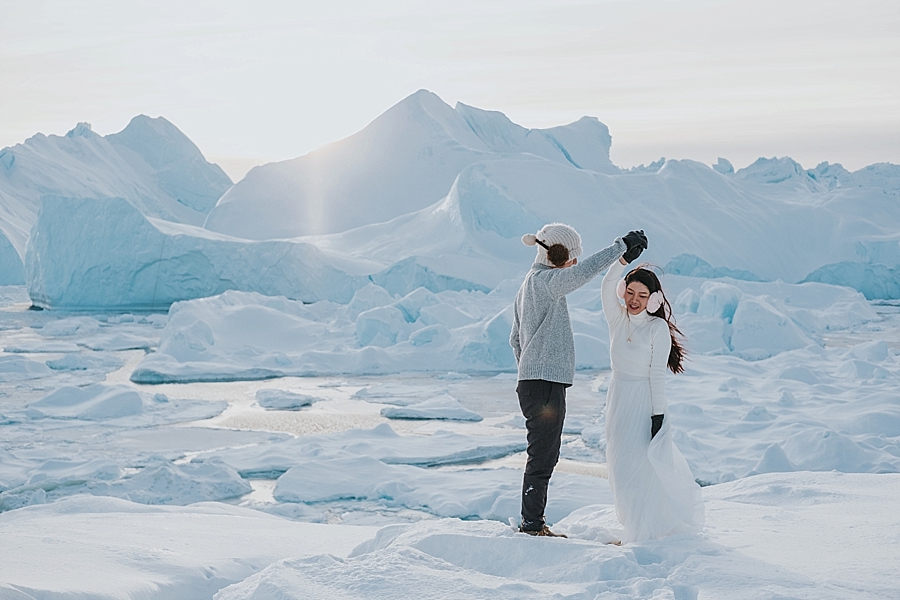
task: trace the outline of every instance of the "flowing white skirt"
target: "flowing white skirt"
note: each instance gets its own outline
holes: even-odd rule
[[[618,519],[624,527],[623,542],[645,541],[676,533],[699,531],[704,526],[705,516],[700,490],[685,459],[673,442],[668,414],[656,436],[651,440],[651,409],[649,379],[614,372],[608,389],[606,415],[607,465]]]

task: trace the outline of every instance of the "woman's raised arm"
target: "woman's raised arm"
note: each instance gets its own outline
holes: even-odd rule
[[[616,260],[609,268],[602,281],[601,288],[601,301],[604,313],[608,323],[611,324],[623,316],[625,309],[620,303],[616,291],[618,283],[622,278],[625,268],[620,260]]]

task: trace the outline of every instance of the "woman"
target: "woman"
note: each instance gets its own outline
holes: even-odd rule
[[[578,258],[582,251],[580,235],[571,227],[557,222],[545,226],[535,234],[526,234],[521,240],[528,246],[538,246],[536,260],[516,295],[510,341],[518,366],[517,396],[526,421],[527,437],[527,459],[523,481],[521,531],[530,535],[557,536],[546,526],[544,516],[549,482],[559,456],[565,411],[566,388],[572,385],[575,369],[574,340],[565,297],[590,281],[626,252],[639,253],[647,244],[642,233],[632,232],[579,263]]]
[[[676,374],[683,371],[684,350],[676,337],[680,334],[671,315],[671,307],[663,292],[658,278],[651,270],[640,267],[632,270],[622,279],[625,267],[633,258],[627,253],[610,267],[601,284],[601,301],[609,326],[612,376],[607,395],[606,428],[608,473],[618,519],[624,527],[623,542],[652,540],[674,533],[700,530],[704,523],[704,512],[700,490],[685,459],[673,443],[669,422],[666,418],[665,377],[667,368]]]

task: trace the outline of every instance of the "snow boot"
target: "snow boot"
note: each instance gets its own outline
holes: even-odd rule
[[[567,538],[567,535],[563,534],[558,534],[553,532],[545,525],[539,530],[525,530],[520,527],[519,530],[521,532],[529,535],[536,536],[556,537]]]

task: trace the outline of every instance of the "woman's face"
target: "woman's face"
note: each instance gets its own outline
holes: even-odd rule
[[[633,281],[627,284],[624,296],[626,307],[629,314],[635,315],[639,314],[646,309],[650,293],[648,287],[642,283],[637,281]]]

